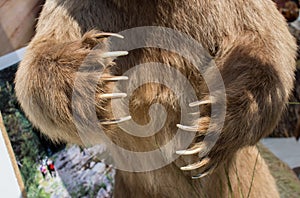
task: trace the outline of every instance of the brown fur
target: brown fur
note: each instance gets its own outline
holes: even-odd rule
[[[218,165],[212,174],[198,180],[192,180],[191,176],[202,171],[181,171],[179,167],[199,160],[197,155],[190,157],[180,157],[172,163],[160,169],[141,173],[134,173],[118,170],[116,176],[115,197],[225,197],[229,196],[240,197],[279,197],[274,181],[265,163],[254,146],[261,138],[273,130],[285,106],[293,84],[296,45],[283,18],[270,0],[263,1],[253,0],[232,0],[216,1],[206,0],[186,1],[164,0],[103,0],[99,1],[59,0],[48,0],[45,4],[37,26],[37,33],[30,44],[25,57],[20,66],[16,76],[16,92],[21,105],[31,121],[54,141],[62,140],[79,144],[83,144],[75,127],[71,107],[71,101],[75,73],[88,53],[93,53],[92,62],[85,63],[87,67],[97,63],[106,66],[106,75],[120,75],[130,68],[140,63],[153,62],[161,62],[171,66],[189,77],[199,99],[207,97],[207,91],[202,78],[187,61],[177,55],[163,50],[151,49],[135,50],[127,56],[118,60],[116,64],[99,58],[99,54],[109,49],[105,39],[96,39],[94,28],[106,32],[118,32],[129,28],[141,26],[164,26],[188,34],[201,43],[214,59],[222,75],[226,89],[227,105],[225,124],[219,139],[208,155],[210,159],[209,166]],[[130,100],[130,112],[136,123],[143,124],[149,123],[148,110],[151,105],[157,102],[165,106],[169,114],[164,127],[155,135],[145,138],[140,138],[129,135],[116,126],[105,127],[105,131],[114,142],[128,150],[139,151],[148,151],[163,145],[171,139],[177,131],[176,124],[180,122],[180,108],[174,94],[162,85],[148,84],[137,89]],[[90,110],[82,100],[77,106],[75,113],[82,118],[86,138],[93,144],[101,142],[89,124],[90,120],[82,112]],[[202,118],[198,119],[199,131],[204,134],[209,125],[210,105],[201,109]],[[112,117],[108,101],[98,99],[97,115],[100,119]],[[91,73],[91,80],[82,82],[76,91],[81,92],[86,89],[92,89],[91,84],[96,81]],[[111,85],[100,81],[95,93],[110,92]],[[133,75],[137,79],[146,78],[149,74],[148,70]],[[98,43],[102,44],[102,48],[96,52],[91,49]],[[175,154],[175,148],[162,155],[168,156]],[[145,163],[156,163],[152,158]],[[119,160],[125,160],[121,154]],[[195,139],[195,144],[200,140]],[[165,78],[171,78],[167,74]],[[143,162],[138,162],[143,166]]]

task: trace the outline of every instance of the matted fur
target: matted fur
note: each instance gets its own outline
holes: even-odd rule
[[[16,75],[16,93],[22,107],[33,124],[54,141],[62,140],[79,144],[83,144],[73,123],[71,100],[75,73],[86,56],[97,43],[103,44],[100,54],[109,48],[105,39],[95,40],[95,29],[106,32],[119,32],[129,28],[141,26],[161,26],[170,28],[187,34],[201,43],[214,59],[225,83],[227,98],[227,109],[224,127],[218,141],[208,155],[212,164],[219,165],[212,174],[198,180],[192,180],[191,176],[201,171],[182,172],[179,167],[198,160],[197,155],[190,157],[181,157],[172,163],[160,169],[141,173],[133,173],[117,170],[114,197],[237,197],[279,197],[275,183],[265,163],[254,146],[262,138],[273,130],[287,102],[293,83],[295,65],[296,43],[288,31],[286,23],[271,0],[225,0],[221,1],[205,0],[186,1],[172,0],[85,0],[47,0],[38,22],[36,35],[31,42]],[[166,143],[176,132],[176,125],[180,120],[180,110],[174,94],[165,87],[155,84],[149,84],[139,88],[131,98],[130,106],[132,118],[138,123],[144,124],[149,121],[147,110],[154,103],[158,102],[166,107],[169,115],[164,128],[158,134],[145,138],[137,138],[127,134],[115,126],[106,128],[106,132],[114,142],[129,150],[148,151]],[[148,62],[161,62],[177,69],[190,79],[198,98],[205,98],[208,93],[201,77],[186,60],[175,54],[155,49],[142,49],[133,52],[118,61],[115,66],[112,62],[102,60],[94,53],[95,59],[107,68],[107,74],[119,75],[138,64]],[[112,115],[110,111],[109,102],[98,99],[97,114],[99,118],[110,118]],[[199,119],[199,131],[203,132],[208,128],[210,111],[209,105],[201,110],[206,119]],[[110,92],[111,85],[99,82],[96,93]],[[81,116],[86,109],[83,100],[75,111]],[[91,135],[93,130],[86,127],[86,135],[96,143],[101,141]],[[83,81],[78,90],[91,89],[89,82]],[[150,71],[136,74],[137,79],[147,77]],[[156,163],[150,159],[147,163]],[[176,151],[170,151],[170,155]]]

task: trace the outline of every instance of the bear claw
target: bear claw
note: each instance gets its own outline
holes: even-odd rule
[[[100,121],[100,124],[105,125],[116,124],[127,121],[131,119],[131,116],[126,116],[126,117],[110,120],[104,120]]]
[[[202,143],[198,144],[200,145],[194,146],[191,148],[184,150],[182,150],[176,151],[176,154],[181,155],[191,155],[202,152],[201,151],[205,150],[206,145]]]
[[[187,126],[179,124],[175,125],[180,129],[187,131],[196,132],[198,131],[198,127],[194,126]]]
[[[192,149],[182,150],[176,151],[176,154],[181,155],[192,155],[197,153],[201,151],[203,148],[196,148]]]
[[[206,165],[210,162],[210,158],[207,157],[202,160],[193,164],[188,165],[180,168],[180,169],[184,171],[188,171],[201,168],[202,167]]]
[[[201,173],[195,176],[192,176],[192,179],[199,179],[204,177],[210,174],[215,170],[216,166],[211,167],[213,168],[209,168],[209,170],[208,170],[203,173]]]
[[[106,52],[101,54],[101,57],[104,58],[116,58],[116,57],[128,55],[128,51],[113,51],[111,52]]]
[[[208,104],[212,103],[212,100],[210,99],[206,100],[202,100],[193,102],[189,104],[189,107],[193,107],[201,105]]]
[[[119,34],[115,33],[101,32],[103,33],[99,33],[95,35],[95,38],[99,38],[97,39],[101,38],[105,38],[111,36],[112,36],[123,39],[125,37]]]
[[[109,98],[113,99],[118,98],[123,98],[127,97],[127,94],[125,93],[111,93],[109,94],[102,94],[98,97],[103,98]]]
[[[126,76],[111,76],[109,77],[102,77],[101,80],[106,81],[115,81],[124,80],[128,80],[128,77]]]

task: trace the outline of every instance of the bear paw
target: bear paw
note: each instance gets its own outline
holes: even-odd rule
[[[220,148],[215,148],[214,145],[220,145],[218,144],[214,144],[216,139],[219,138],[218,141],[222,138],[223,133],[220,136],[211,130],[208,130],[210,125],[211,119],[209,116],[205,116],[198,119],[197,123],[193,126],[189,126],[178,124],[177,123],[177,127],[185,131],[192,132],[196,133],[196,137],[194,142],[188,149],[176,151],[176,154],[183,156],[192,155],[198,155],[199,161],[180,168],[181,170],[186,171],[198,170],[202,173],[196,175],[191,178],[198,179],[208,175],[212,173],[218,166],[222,159],[223,153],[225,156],[225,153],[220,151]],[[209,109],[212,103],[216,103],[215,98],[209,96],[209,98],[199,101],[194,102],[189,104],[190,107],[204,105]]]
[[[114,33],[100,32],[96,30],[92,30],[84,34],[81,41],[82,45],[90,49],[93,49],[91,53],[93,58],[96,57],[96,62],[106,67],[114,64],[113,60],[121,56],[129,55],[127,51],[108,51],[106,39],[111,36],[116,37],[121,39],[125,38],[122,35]],[[101,76],[100,80],[102,87],[100,90],[103,92],[98,93],[98,99],[102,101],[106,101],[127,97],[127,93],[112,93],[110,88],[110,84],[119,81],[128,80],[128,76],[114,76],[107,72],[103,72]],[[131,116],[126,116],[126,117],[110,119],[104,119],[100,120],[100,125],[107,125],[120,123],[131,119]]]

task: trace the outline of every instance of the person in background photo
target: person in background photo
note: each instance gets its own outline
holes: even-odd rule
[[[47,171],[46,166],[42,164],[40,166],[40,171],[43,177],[43,179],[46,179]]]
[[[56,177],[56,173],[54,164],[52,160],[51,159],[47,159],[47,168],[49,172],[51,177]]]

